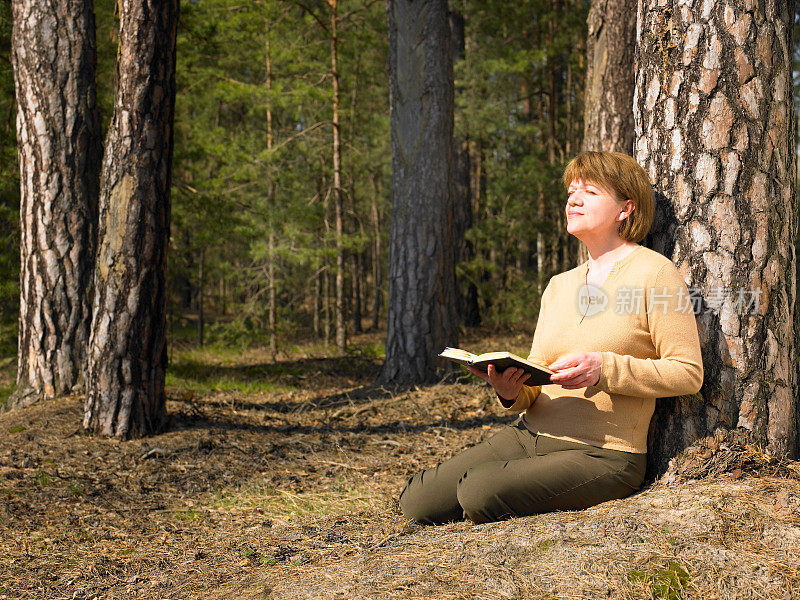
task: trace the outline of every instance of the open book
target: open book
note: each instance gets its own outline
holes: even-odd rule
[[[528,360],[508,352],[490,352],[477,355],[461,349],[447,347],[438,356],[465,365],[474,366],[486,372],[489,364],[493,364],[497,370],[501,372],[510,367],[522,368],[531,375],[523,383],[532,386],[550,383],[550,377],[554,372],[545,366],[534,363]]]

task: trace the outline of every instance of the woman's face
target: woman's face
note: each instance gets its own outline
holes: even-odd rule
[[[608,236],[619,236],[618,230],[620,222],[627,216],[632,208],[632,202],[619,200],[613,192],[593,182],[576,179],[571,182],[568,189],[568,198],[566,206],[567,231],[582,240],[584,236],[595,238],[604,238]]]

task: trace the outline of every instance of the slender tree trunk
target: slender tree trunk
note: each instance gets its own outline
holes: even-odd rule
[[[82,382],[91,315],[91,279],[96,227],[99,174],[102,144],[94,78],[96,58],[93,6],[91,0],[54,0],[46,3],[29,0],[13,0],[12,54],[17,102],[17,134],[20,170],[20,251],[21,255],[17,387],[7,406],[26,406],[42,398],[65,394]]]
[[[331,299],[330,270],[327,253],[324,253],[322,257],[322,289],[323,299],[322,303],[323,313],[323,337],[326,348],[330,343],[330,335],[332,322],[331,313]],[[323,239],[321,243],[321,247],[326,250],[330,237],[330,215],[329,198],[328,194],[323,194]],[[321,194],[325,186],[324,180],[320,180],[317,192]]]
[[[548,113],[547,117],[548,137],[547,145],[549,162],[554,163],[559,152],[563,162],[563,149],[558,142],[557,133],[558,108],[559,104],[558,98],[559,94],[557,79],[560,75],[561,67],[559,59],[551,53],[548,57],[547,66],[547,99]],[[547,46],[552,46],[555,36],[556,19],[559,17],[560,0],[550,0],[550,13],[548,21]]]
[[[269,340],[269,351],[273,361],[275,361],[277,356],[277,307],[276,294],[275,235],[272,229],[272,223],[270,223],[270,231],[268,237],[268,318]]]
[[[321,274],[317,273],[314,277],[313,315],[312,317],[314,337],[319,339],[320,335],[320,311],[321,289]]]
[[[657,213],[650,245],[672,259],[703,300],[698,318],[706,377],[699,396],[659,400],[651,429],[652,468],[663,469],[669,457],[717,427],[750,429],[755,440],[778,455],[796,456],[798,445],[797,410],[797,360],[793,325],[796,297],[796,259],[792,244],[797,230],[795,197],[794,114],[792,99],[792,26],[794,14],[791,5],[770,0],[757,4],[735,0],[724,3],[657,5],[656,1],[642,3],[635,103],[636,159],[648,171],[656,189]]]
[[[453,185],[453,81],[450,33],[446,0],[388,0],[390,54],[391,123],[393,156],[393,202],[390,244],[390,268],[386,359],[378,379],[380,383],[409,384],[431,382],[437,379],[438,354],[446,345],[455,345],[457,338]]]
[[[175,48],[178,13],[178,1],[131,0],[120,4],[120,42],[118,64],[118,84],[112,121],[107,138],[101,181],[98,255],[94,275],[95,293],[89,352],[84,428],[104,435],[125,437],[146,435],[161,429],[166,418],[164,386],[167,357],[165,333],[165,267],[170,218],[170,191],[175,85]]]
[[[566,62],[566,84],[565,105],[566,119],[565,150],[568,158],[572,158],[572,151],[573,147],[572,143],[573,129],[573,84],[572,80],[573,76],[572,63],[571,57],[568,55]]]
[[[219,308],[221,316],[225,316],[226,312],[226,300],[225,281],[224,276],[221,276],[219,282]]]
[[[373,277],[374,287],[373,310],[373,318],[372,329],[378,330],[382,303],[382,255],[381,226],[380,213],[378,208],[379,188],[378,177],[377,173],[373,172],[370,175],[372,186],[371,211],[372,234],[374,240],[373,245]]]
[[[354,333],[363,333],[362,316],[361,288],[362,270],[361,260],[362,256],[361,252],[355,252],[352,257],[353,264],[352,281],[352,311],[353,327]]]
[[[331,322],[330,297],[330,276],[329,271],[326,266],[323,275],[323,321],[324,345],[327,347],[330,343]]]
[[[277,317],[276,284],[275,231],[273,214],[275,210],[275,182],[271,172],[268,172],[268,209],[269,213],[268,224],[269,231],[268,236],[268,312],[269,350],[271,358],[275,362],[277,355]],[[271,104],[272,75],[269,31],[268,29],[265,49],[266,83],[267,96],[266,101],[267,108],[266,112],[267,122],[267,149],[270,153],[273,148],[273,122]]]
[[[471,246],[466,239],[466,233],[473,224],[472,202],[470,194],[470,173],[469,140],[464,134],[454,137],[454,202],[456,253],[455,260],[456,265],[471,259]],[[449,20],[452,37],[453,61],[454,67],[464,60],[465,50],[465,24],[463,15],[454,9],[449,12]],[[470,280],[458,277],[457,282],[458,314],[462,323],[466,325],[473,325],[474,316],[469,305],[470,293]]]
[[[198,277],[198,292],[197,296],[198,308],[198,323],[197,327],[198,345],[202,348],[204,341],[204,268],[205,248],[201,247],[199,254]]]
[[[343,354],[346,350],[345,297],[345,284],[344,277],[345,255],[343,241],[343,202],[341,184],[341,149],[339,113],[340,97],[338,63],[338,0],[327,0],[330,8],[331,73],[333,90],[332,107],[333,139],[333,190],[335,221],[335,237],[337,261],[336,280],[335,322],[336,330],[336,343],[338,351]]]

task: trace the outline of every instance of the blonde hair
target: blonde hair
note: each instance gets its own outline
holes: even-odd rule
[[[564,186],[568,189],[572,181],[580,179],[584,182],[592,182],[614,193],[619,201],[632,200],[634,209],[619,226],[619,234],[622,239],[634,242],[641,242],[649,232],[654,219],[654,201],[652,187],[646,172],[631,156],[622,153],[588,151],[580,154],[571,160],[565,170],[563,178]]]

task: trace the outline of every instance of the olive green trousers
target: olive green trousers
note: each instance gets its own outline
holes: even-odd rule
[[[433,468],[417,473],[408,480],[399,500],[401,511],[406,517],[422,523],[435,524],[466,518],[480,523],[553,511],[583,509],[606,501],[625,497],[639,489],[643,481],[646,467],[646,455],[606,449],[584,444],[556,439],[531,433],[520,419],[516,424],[506,427],[488,439],[466,450]]]

